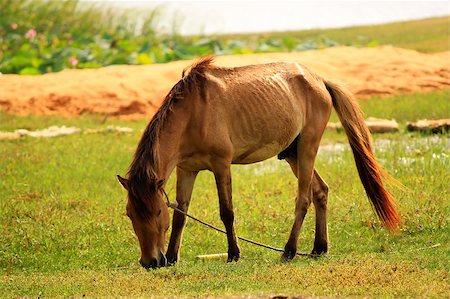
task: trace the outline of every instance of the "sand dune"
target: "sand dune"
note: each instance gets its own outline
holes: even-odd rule
[[[179,61],[170,63],[139,66],[113,66],[89,70],[70,70],[37,76],[0,75],[0,109],[15,114],[23,115],[27,114],[76,116],[85,113],[95,113],[126,118],[150,117],[155,111],[170,88],[180,79],[183,68],[189,65],[191,61]],[[256,54],[222,56],[217,58],[216,64],[224,66],[233,66],[278,61],[295,61],[303,64],[320,75],[332,80],[344,83],[360,98],[375,95],[387,95],[450,88],[450,52],[434,54],[424,54],[413,51],[386,46],[372,48],[335,47],[326,49],[294,53]]]

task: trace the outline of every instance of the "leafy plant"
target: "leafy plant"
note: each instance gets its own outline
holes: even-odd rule
[[[141,64],[162,63],[182,59],[191,59],[199,56],[211,54],[217,55],[301,51],[341,45],[374,46],[381,44],[391,43],[413,48],[417,43],[420,50],[439,49],[448,44],[448,17],[409,22],[407,27],[403,22],[385,25],[337,29],[300,31],[296,32],[207,36],[182,36],[177,32],[183,21],[177,21],[166,34],[158,26],[161,15],[161,8],[141,11],[131,10],[114,10],[105,6],[76,1],[20,0],[0,0],[0,72],[27,75],[55,72],[68,68],[95,68],[115,64]],[[428,34],[415,34],[418,32],[425,32]]]
[[[0,72],[28,75],[59,71],[66,68],[91,68],[115,64],[143,64],[160,63],[183,59],[190,59],[198,56],[212,54],[218,55],[229,54],[239,54],[255,52],[276,52],[318,48],[323,43],[301,48],[303,42],[296,37],[272,38],[268,36],[255,39],[241,38],[230,38],[214,36],[198,36],[182,37],[176,31],[180,24],[175,24],[170,33],[160,33],[157,26],[160,15],[160,8],[141,12],[129,10],[120,12],[100,6],[89,5],[75,1],[48,1],[28,0],[20,1],[0,0]]]

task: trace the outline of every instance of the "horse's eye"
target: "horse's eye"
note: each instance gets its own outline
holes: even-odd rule
[[[157,215],[159,217],[161,215],[162,209],[160,209]]]

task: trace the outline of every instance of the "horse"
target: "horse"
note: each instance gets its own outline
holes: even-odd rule
[[[370,132],[366,125],[361,111],[352,94],[341,86],[317,75],[299,63],[279,62],[228,68],[213,64],[214,57],[203,57],[182,71],[182,78],[174,85],[144,131],[136,150],[126,178],[117,175],[119,181],[128,192],[126,211],[140,244],[140,264],[146,269],[166,266],[178,262],[183,230],[196,176],[200,170],[209,170],[213,172],[218,193],[221,219],[225,227],[228,244],[228,262],[238,261],[240,252],[235,231],[232,192],[231,164],[249,164],[259,162],[275,156],[287,162],[298,180],[298,189],[295,204],[295,219],[281,258],[285,261],[293,259],[296,254],[300,229],[310,204],[314,203],[316,215],[313,254],[318,255],[328,253],[327,205],[328,197],[328,186],[314,167],[319,144],[334,106],[349,141],[361,181],[377,215],[386,228],[393,231],[398,229],[401,218],[396,209],[397,204],[394,198],[386,189],[383,182],[388,175],[375,160]],[[170,239],[166,255],[163,251],[170,220],[168,206],[163,197],[164,187],[170,175],[176,167],[176,201],[179,209],[184,212],[174,211]]]

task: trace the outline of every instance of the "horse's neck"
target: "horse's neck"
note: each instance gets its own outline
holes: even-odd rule
[[[161,130],[159,138],[159,152],[158,150],[159,158],[159,163],[157,171],[158,178],[166,180],[170,175],[178,163],[179,155],[179,143],[181,139],[182,132],[179,121],[172,121]]]
[[[180,145],[186,137],[184,134],[188,123],[192,117],[193,109],[195,105],[195,101],[199,99],[198,95],[194,94],[185,95],[183,99],[173,105],[171,109],[170,115],[168,115],[163,126],[160,131],[159,139],[159,158],[158,177],[161,179],[168,179],[171,173],[178,163],[181,156],[180,149]]]

